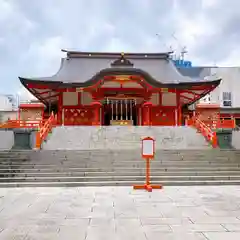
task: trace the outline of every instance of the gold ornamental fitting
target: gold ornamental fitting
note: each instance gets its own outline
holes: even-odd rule
[[[76,92],[83,92],[83,88],[76,88]]]
[[[161,92],[168,92],[168,88],[161,88]]]
[[[116,76],[115,80],[118,81],[125,81],[130,80],[130,76],[128,75],[120,75]]]

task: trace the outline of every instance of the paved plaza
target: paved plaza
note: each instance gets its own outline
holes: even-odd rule
[[[154,239],[169,240],[173,239],[186,240],[199,239],[220,240],[225,239],[240,240],[240,186],[224,186],[208,187],[202,186],[200,187],[169,187],[149,193],[141,190],[133,190],[129,187],[103,187],[81,188],[36,188],[0,189],[0,240],[20,239],[33,240],[75,239],[98,240],[132,239],[141,240]]]

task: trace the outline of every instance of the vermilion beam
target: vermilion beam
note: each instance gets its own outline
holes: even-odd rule
[[[193,101],[194,99],[195,98],[191,98],[183,95],[180,95],[180,97],[184,98],[190,101]]]
[[[193,91],[187,90],[181,90],[180,93],[188,93],[194,95],[196,95],[200,97],[202,96],[199,94],[194,92],[194,89]]]
[[[115,88],[103,87],[98,90],[99,91],[117,91],[121,90],[119,91],[124,92],[130,91],[128,92],[132,91],[135,92],[142,93],[146,90],[145,89],[139,88],[124,88],[126,87],[120,88]]]
[[[51,89],[51,86],[50,85],[46,85],[38,84],[30,83],[26,85],[28,86],[27,87],[31,89],[33,88],[38,89]]]
[[[50,88],[48,91],[40,92],[38,92],[38,95],[41,95],[46,94],[50,92],[51,92]]]
[[[45,100],[56,97],[60,95],[60,93],[56,93],[58,94],[50,95],[49,96],[42,98]]]

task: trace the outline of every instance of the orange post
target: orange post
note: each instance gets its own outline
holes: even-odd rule
[[[146,181],[144,185],[135,185],[134,184],[133,189],[137,190],[135,189],[144,189],[148,191],[148,192],[152,192],[152,189],[161,189],[163,188],[162,185],[151,185],[150,180],[150,160],[148,157],[146,160]]]
[[[150,160],[148,157],[146,160],[146,185],[149,185],[150,183]]]
[[[41,141],[40,132],[39,130],[36,134],[36,145],[35,145],[37,149],[40,149],[41,147]]]
[[[150,180],[150,160],[154,158],[155,151],[155,147],[154,146],[155,141],[154,139],[150,137],[145,137],[147,138],[142,139],[142,156],[146,161],[146,180],[144,185],[134,185],[133,188],[136,189],[144,189],[148,191],[148,192],[152,192],[152,189],[162,189],[162,185],[151,185]]]
[[[216,132],[211,133],[213,134],[212,140],[212,144],[213,148],[216,148],[217,146],[217,136]]]

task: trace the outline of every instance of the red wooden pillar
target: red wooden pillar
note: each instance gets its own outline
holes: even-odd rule
[[[62,119],[63,105],[63,92],[60,92],[59,96],[58,109],[57,120],[57,122],[60,126],[62,123]]]
[[[180,126],[182,125],[182,109],[180,101],[180,91],[179,93],[177,89],[176,93],[177,103],[177,111],[178,119],[177,117],[178,121],[177,119],[177,125]]]
[[[152,103],[150,102],[145,102],[142,106],[142,125],[147,126],[148,126],[152,125],[151,118],[151,111]]]
[[[102,104],[99,102],[96,101],[91,104],[93,108],[93,111],[94,115],[92,125],[101,125],[101,120],[100,111],[102,107]]]

